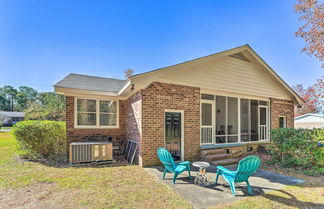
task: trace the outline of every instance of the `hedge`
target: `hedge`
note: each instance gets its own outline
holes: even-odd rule
[[[20,149],[24,151],[24,156],[28,158],[33,160],[50,161],[55,161],[57,162],[66,160],[66,129],[65,122],[53,121],[31,121],[23,121],[16,124],[13,129],[14,133],[19,144]]]
[[[324,172],[324,129],[298,129],[284,128],[280,128],[271,131],[271,138],[272,142],[270,148],[270,153],[272,158],[270,163],[277,164],[283,167],[293,167],[303,169],[305,174],[319,174]]]

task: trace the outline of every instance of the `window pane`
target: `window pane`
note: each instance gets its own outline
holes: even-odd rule
[[[78,125],[94,125],[95,127],[96,123],[96,113],[78,113]]]
[[[226,131],[225,129],[226,121],[226,97],[222,96],[216,96],[216,135],[225,135]]]
[[[117,102],[115,101],[100,101],[100,112],[112,113],[116,113],[117,111]]]
[[[180,139],[181,137],[181,113],[177,113],[167,112],[165,114],[165,127],[166,139]]]
[[[228,97],[227,108],[227,118],[228,116],[227,123],[227,132],[229,135],[234,134],[238,134],[238,98]]]
[[[251,122],[251,141],[258,141],[258,101],[256,100],[251,100],[250,102],[250,106]]]
[[[214,100],[214,95],[205,94],[201,94],[201,99],[210,100]]]
[[[283,117],[279,117],[279,128],[285,128],[285,118]]]
[[[249,100],[247,99],[241,99],[240,104],[240,108],[241,114],[240,118],[241,122],[241,141],[245,142],[250,141],[249,132]]]
[[[202,125],[212,125],[212,104],[204,103],[202,103]]]
[[[222,137],[216,137],[216,143],[225,143],[226,141],[226,137],[224,136],[220,136]]]
[[[100,114],[100,125],[103,126],[116,126],[116,114]]]
[[[228,143],[231,143],[238,142],[238,136],[228,136]]]
[[[80,112],[96,112],[96,100],[81,99],[77,99],[77,111]]]

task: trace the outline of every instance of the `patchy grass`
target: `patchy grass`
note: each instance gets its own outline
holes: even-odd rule
[[[305,182],[304,184],[296,186],[288,186],[281,190],[275,191],[257,196],[248,197],[230,204],[226,204],[218,205],[212,208],[242,209],[259,208],[265,209],[284,208],[312,208],[317,209],[324,208],[324,191],[323,186],[310,184]]]
[[[153,177],[149,175],[141,168],[137,166],[115,166],[81,167],[52,167],[34,162],[21,160],[18,156],[18,148],[17,143],[11,132],[0,132],[0,205],[10,207],[45,208],[45,207],[54,208],[191,208],[191,205],[173,191]]]
[[[12,129],[12,127],[0,127],[0,129]]]
[[[17,143],[11,132],[0,132],[0,205],[6,208],[17,208],[21,207],[28,208],[151,208],[191,208],[192,206],[181,197],[166,186],[161,183],[155,178],[149,175],[141,168],[137,166],[109,166],[87,167],[53,167],[33,162],[21,160],[18,156],[18,150]],[[268,193],[244,198],[232,203],[218,205],[214,208],[260,208],[264,209],[281,208],[324,208],[324,177],[313,177],[297,174],[289,170],[278,169],[268,166],[264,163],[262,168],[269,170],[307,180],[307,182],[303,184],[292,186],[288,186],[281,190],[275,191]]]

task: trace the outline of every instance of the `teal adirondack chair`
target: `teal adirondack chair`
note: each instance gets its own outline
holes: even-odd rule
[[[235,183],[244,182],[246,182],[248,188],[248,192],[251,196],[252,195],[252,191],[249,183],[248,178],[255,173],[259,167],[261,163],[261,159],[258,157],[253,155],[247,157],[243,159],[239,162],[238,167],[236,171],[232,171],[221,166],[217,166],[217,174],[215,183],[217,184],[218,179],[220,174],[229,184],[232,192],[232,193],[235,197],[236,194],[235,189]]]
[[[190,169],[190,163],[189,161],[185,161],[180,163],[175,163],[174,160],[169,152],[164,148],[159,148],[157,152],[158,156],[160,160],[163,164],[165,168],[164,171],[163,175],[163,179],[164,179],[167,172],[175,173],[174,174],[173,180],[173,184],[174,184],[176,180],[178,175],[185,171],[188,171],[189,177],[190,178],[191,178]]]

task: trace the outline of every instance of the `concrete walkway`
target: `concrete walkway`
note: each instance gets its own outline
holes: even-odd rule
[[[196,185],[192,182],[197,174],[197,169],[193,167],[191,173],[193,177],[189,180],[187,172],[185,172],[178,177],[176,184],[172,184],[173,174],[170,173],[166,174],[165,180],[162,180],[163,169],[162,167],[158,167],[144,168],[148,173],[156,177],[168,186],[174,190],[190,202],[196,208],[205,208],[222,203],[228,203],[239,199],[248,196],[246,185],[245,183],[241,183],[236,185],[236,197],[232,196],[230,188],[226,182],[220,176],[218,186],[213,183],[216,177],[216,167],[210,166],[207,170],[207,176],[209,184],[207,187]],[[274,190],[278,190],[282,189],[285,185],[291,185],[305,182],[304,180],[298,179],[291,177],[259,169],[257,173],[249,179],[253,191],[253,195],[257,195],[262,193],[266,193]],[[226,166],[227,168],[232,170],[236,170],[236,166]]]

